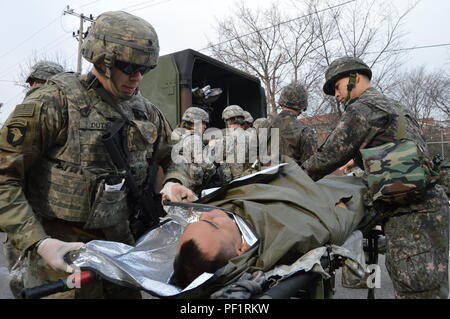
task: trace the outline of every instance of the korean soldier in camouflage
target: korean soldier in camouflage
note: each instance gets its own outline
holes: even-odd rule
[[[0,202],[2,209],[0,216],[0,230],[8,234],[8,243],[23,253],[17,264],[23,274],[24,287],[32,287],[67,276],[73,270],[64,262],[64,255],[93,239],[103,239],[133,244],[134,240],[128,221],[131,212],[128,200],[127,182],[113,164],[110,156],[102,142],[102,136],[113,123],[120,120],[125,123],[120,138],[128,154],[128,160],[134,179],[139,187],[146,185],[153,160],[166,169],[170,161],[170,126],[158,108],[140,94],[138,89],[143,75],[157,65],[159,50],[158,38],[154,29],[147,21],[122,11],[101,13],[92,25],[82,47],[82,56],[95,66],[89,74],[61,73],[51,78],[44,86],[32,93],[11,113],[0,134]],[[97,298],[104,297],[139,298],[141,292],[98,280],[85,289],[76,289],[76,298]],[[72,292],[57,297],[74,297]]]
[[[438,182],[442,187],[446,193],[449,198],[450,196],[450,161],[448,160],[446,161],[442,159],[442,161],[437,165],[438,167],[439,172],[440,176]]]
[[[305,88],[298,83],[293,82],[283,89],[278,103],[282,110],[280,113],[270,118],[270,128],[279,128],[280,146],[280,155],[284,155],[293,159],[300,165],[314,153],[317,148],[317,142],[316,135],[313,129],[307,125],[297,120],[298,116],[307,109],[308,103],[308,94]]]
[[[49,61],[39,61],[32,67],[31,71],[26,80],[30,87],[30,90],[26,93],[26,97],[27,96],[34,92],[38,88],[44,85],[47,80],[51,77],[59,73],[64,72],[64,68],[60,65],[56,63]]]
[[[345,103],[345,110],[336,128],[313,156],[303,163],[303,167],[314,180],[320,179],[353,159],[360,168],[364,168],[359,151],[360,148],[369,148],[395,141],[399,116],[403,112],[406,122],[406,138],[415,142],[425,155],[429,152],[418,123],[404,106],[382,94],[372,87],[370,82],[372,75],[371,69],[359,58],[343,57],[332,62],[325,74],[326,82],[323,89],[326,94],[335,96],[340,103]],[[429,185],[423,195],[408,204],[378,204],[374,206],[378,214],[385,219],[383,227],[387,241],[386,256],[386,266],[393,282],[396,298],[448,298],[449,220],[449,209],[445,192],[439,185]]]

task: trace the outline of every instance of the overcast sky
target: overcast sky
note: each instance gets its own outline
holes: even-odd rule
[[[0,112],[0,124],[4,121],[15,105],[21,102],[24,96],[24,89],[14,84],[20,77],[20,71],[26,67],[35,56],[53,59],[58,56],[68,64],[69,69],[76,70],[77,42],[72,36],[72,32],[79,28],[79,18],[62,14],[67,5],[78,13],[97,15],[105,11],[124,10],[148,20],[155,28],[159,37],[162,55],[190,48],[196,50],[205,49],[209,40],[214,40],[213,28],[216,20],[229,15],[232,9],[233,1],[217,0],[129,0],[125,1],[107,0],[24,0],[6,1],[0,2],[0,12],[2,12],[0,58],[0,103],[5,103]],[[415,47],[450,43],[450,0],[422,0],[408,16],[404,23],[404,30],[409,33],[404,42],[404,47]],[[450,46],[436,47],[409,51],[407,63],[408,68],[426,64],[428,70],[439,69],[448,69],[450,65]],[[244,0],[248,7],[265,6],[272,2],[268,0]],[[393,3],[401,10],[413,1],[407,0],[397,0]],[[279,1],[282,8],[291,8],[289,0]],[[83,67],[87,67],[88,63],[83,60]]]

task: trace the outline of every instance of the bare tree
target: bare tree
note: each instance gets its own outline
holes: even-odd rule
[[[287,82],[298,81],[307,86],[310,93],[310,106],[305,115],[314,116],[331,113],[337,115],[332,118],[338,119],[343,111],[332,97],[324,96],[322,89],[325,70],[334,59],[345,55],[360,57],[374,70],[373,85],[382,91],[390,88],[395,76],[402,65],[401,61],[405,51],[401,50],[402,39],[405,33],[402,29],[402,23],[417,3],[412,4],[399,14],[390,1],[368,0],[349,0],[345,2],[334,0],[291,0],[295,9],[289,11],[290,15],[283,15],[275,2],[267,10],[250,10],[242,3],[237,5],[233,15],[218,22],[216,29],[217,37],[214,42],[210,41],[209,46],[212,55],[222,61],[228,63],[260,78],[266,90],[268,106],[275,112],[277,95]]]
[[[284,20],[275,4],[265,10],[259,9],[252,11],[242,2],[237,4],[233,15],[218,22],[216,29],[218,44],[208,43],[212,56],[224,62],[234,66],[260,78],[266,91],[267,103],[274,112],[276,106],[275,97],[280,89],[280,85],[285,78],[286,74],[288,59],[285,50],[279,45],[283,41],[282,34],[282,28],[281,21]]]
[[[400,68],[404,51],[399,50],[405,33],[401,27],[405,18],[417,4],[417,2],[410,6],[403,12],[399,14],[391,4],[386,1],[382,2],[373,0],[357,1],[347,1],[344,5],[331,1],[307,0],[307,9],[315,18],[315,29],[317,33],[316,58],[319,62],[318,67],[323,73],[334,59],[343,56],[354,56],[363,59],[372,69],[374,74],[373,85],[382,91],[391,86],[393,78]],[[341,114],[342,110],[339,105],[331,99],[325,98],[316,103],[317,113],[326,112]],[[321,87],[316,88],[321,92]]]
[[[413,70],[399,73],[397,81],[392,85],[389,91],[389,95],[399,101],[409,109],[415,117],[419,120],[435,117],[445,120],[450,118],[450,106],[449,102],[450,94],[450,79],[447,75],[437,71],[431,72],[427,72],[424,65]],[[421,123],[424,124],[423,120]]]
[[[435,83],[430,89],[428,93],[431,99],[434,103],[437,108],[446,116],[446,120],[450,120],[450,76],[445,74],[434,72],[438,76],[433,78]]]

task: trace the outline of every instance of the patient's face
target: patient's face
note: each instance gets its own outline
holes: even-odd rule
[[[200,249],[205,254],[207,258],[211,259],[217,255],[222,245],[229,245],[236,250],[237,255],[241,254],[242,245],[243,245],[240,232],[232,217],[221,210],[217,209],[200,214],[199,222],[190,223],[185,229],[179,241],[178,248],[185,242],[192,239],[196,242]]]

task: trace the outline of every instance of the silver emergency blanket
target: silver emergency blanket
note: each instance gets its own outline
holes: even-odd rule
[[[152,230],[144,235],[132,246],[117,242],[96,240],[89,242],[79,250],[71,253],[68,257],[76,268],[92,270],[103,278],[109,281],[138,288],[158,296],[173,296],[181,292],[181,289],[169,283],[173,270],[172,266],[176,251],[177,244],[185,226],[190,223],[198,220],[200,213],[212,207],[204,205],[198,205],[194,207],[164,206],[168,213],[158,228]]]

